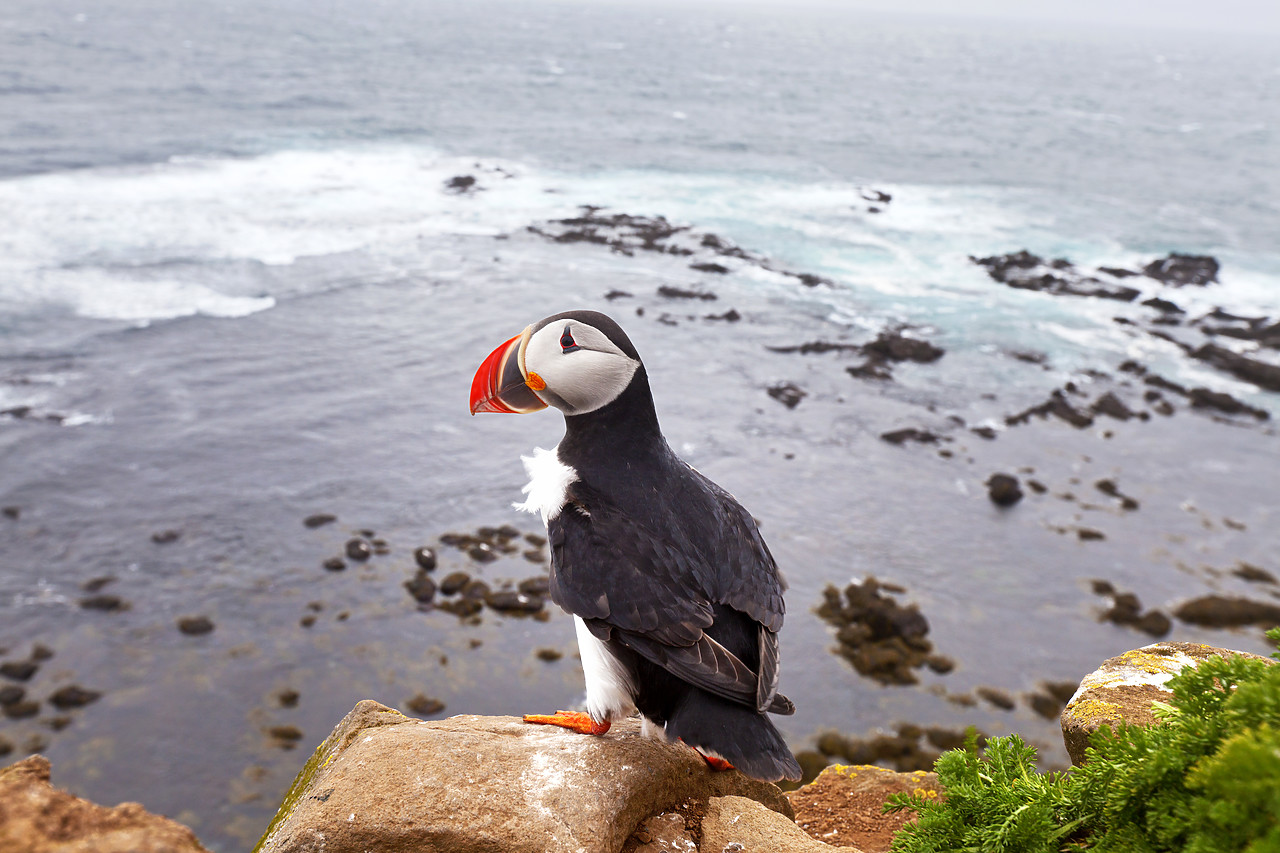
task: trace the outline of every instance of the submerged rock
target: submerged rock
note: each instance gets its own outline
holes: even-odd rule
[[[1174,615],[1181,621],[1203,626],[1216,628],[1261,625],[1268,628],[1280,625],[1280,605],[1245,598],[1216,595],[1207,595],[1185,602],[1174,611]]]
[[[991,474],[985,484],[988,489],[988,494],[991,501],[998,506],[1005,507],[1012,506],[1022,499],[1023,493],[1019,485],[1018,479],[1014,476],[1002,473]]]
[[[950,660],[933,653],[933,644],[925,638],[929,630],[928,621],[915,605],[901,606],[887,591],[902,592],[902,588],[880,583],[873,576],[860,583],[851,583],[842,592],[829,584],[823,592],[823,602],[817,609],[817,614],[836,629],[837,652],[852,664],[859,673],[885,684],[913,685],[919,681],[913,670],[926,666],[941,674],[953,668]]]
[[[1171,286],[1195,285],[1201,286],[1217,281],[1217,275],[1220,269],[1219,261],[1210,256],[1199,256],[1171,253],[1167,257],[1150,262],[1142,269],[1144,275]]]

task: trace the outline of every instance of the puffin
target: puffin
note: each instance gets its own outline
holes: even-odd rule
[[[799,780],[802,770],[768,715],[794,713],[795,705],[779,691],[779,632],[783,624],[785,582],[751,515],[726,491],[676,456],[661,433],[644,363],[622,328],[606,314],[576,309],[541,319],[493,350],[475,373],[470,394],[470,412],[531,413],[551,406],[564,413],[565,435],[553,450],[538,448],[522,459],[530,479],[516,508],[542,516],[552,554],[549,576],[549,598],[572,615],[586,683],[586,711],[524,716],[524,722],[555,725],[587,734],[603,735],[614,721],[639,713],[646,736],[678,740],[698,751],[713,769],[735,768],[759,781]]]

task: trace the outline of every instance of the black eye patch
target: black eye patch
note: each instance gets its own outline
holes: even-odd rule
[[[560,343],[563,353],[567,353],[575,351],[581,348],[576,343],[571,333],[570,325],[566,325],[560,339]]]

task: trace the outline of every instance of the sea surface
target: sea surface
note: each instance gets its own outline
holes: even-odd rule
[[[646,362],[669,443],[751,509],[790,582],[781,685],[800,710],[778,723],[797,751],[827,729],[863,736],[904,722],[1022,732],[1057,766],[1066,762],[1053,720],[946,698],[990,685],[1020,697],[1043,680],[1076,681],[1105,658],[1153,639],[1104,622],[1092,579],[1105,579],[1156,609],[1211,592],[1275,597],[1230,573],[1242,561],[1280,576],[1280,452],[1273,422],[1193,411],[1076,428],[1053,418],[1011,428],[1005,420],[1065,386],[1126,391],[1118,365],[1133,359],[1177,384],[1208,387],[1280,418],[1280,395],[1226,374],[1147,330],[1142,305],[1005,288],[969,259],[1017,251],[1134,271],[1172,252],[1215,256],[1218,282],[1175,290],[1143,276],[1125,281],[1188,312],[1280,318],[1280,61],[1274,38],[1139,29],[1107,31],[731,4],[368,0],[225,2],[10,0],[0,6],[0,507],[0,660],[24,660],[38,643],[54,654],[23,687],[38,701],[70,682],[103,694],[85,708],[0,721],[10,760],[37,749],[52,758],[54,783],[109,805],[129,799],[188,823],[213,851],[249,849],[310,751],[359,698],[401,707],[417,693],[443,701],[447,714],[552,711],[582,698],[571,620],[557,609],[546,622],[485,612],[477,625],[417,605],[401,585],[414,575],[413,548],[437,546],[441,573],[463,569],[498,585],[541,571],[519,555],[480,565],[438,537],[506,524],[536,535],[537,520],[511,509],[525,479],[519,456],[559,440],[559,415],[468,416],[470,377],[490,349],[544,316],[576,306],[608,311],[623,323]],[[880,687],[833,654],[833,630],[814,614],[824,588],[872,575],[899,585],[930,621],[932,642],[957,668],[908,687]],[[585,208],[665,220],[742,248],[753,262],[554,241],[538,234]],[[893,365],[891,380],[850,377],[856,358],[769,351],[816,340],[860,343],[902,326],[947,351],[937,363]],[[1265,652],[1260,629],[1216,631],[1175,622],[1170,638]],[[1007,511],[991,505],[983,482],[998,470],[1047,485]],[[361,529],[385,540],[390,553],[331,572],[320,566]],[[909,426],[944,433],[943,443],[891,445],[880,434]],[[82,608],[89,586],[128,605],[116,613]],[[1141,505],[1129,512],[1093,487],[1109,478]],[[792,409],[767,392],[787,382],[806,393]],[[176,620],[208,616],[213,632],[187,637]],[[318,512],[338,520],[310,530],[302,520]],[[729,272],[695,271],[689,262],[723,262]],[[716,298],[664,298],[662,286]]]

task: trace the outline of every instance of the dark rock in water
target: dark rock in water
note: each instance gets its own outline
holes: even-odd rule
[[[371,543],[363,538],[352,538],[346,542],[344,550],[348,558],[357,561],[366,561],[372,556],[373,550]]]
[[[7,718],[16,720],[23,719],[27,719],[35,716],[39,713],[40,707],[38,702],[27,700],[23,700],[0,707],[0,712]]]
[[[541,548],[547,544],[547,538],[541,535],[534,533],[525,533],[523,537],[526,542],[535,547]]]
[[[834,282],[831,279],[811,273],[803,273],[787,272],[783,273],[797,279],[805,286],[810,287],[815,287],[825,285],[829,287],[834,286]]]
[[[1132,627],[1158,638],[1167,635],[1171,629],[1172,623],[1168,616],[1158,610],[1143,611],[1140,601],[1135,594],[1126,592],[1116,592],[1107,582],[1094,581],[1094,592],[1113,596],[1113,606],[1100,616],[1102,621],[1109,621],[1116,625]]]
[[[913,783],[923,783],[926,788],[931,784],[927,778],[921,778],[915,771],[930,771],[941,750],[962,747],[966,738],[966,731],[932,727],[926,729],[907,723],[899,723],[894,734],[879,732],[864,739],[834,732],[823,733],[816,740],[817,751],[830,758],[822,760],[825,765],[832,758],[841,764],[858,765],[880,765],[880,767],[859,766],[857,776],[887,767],[902,773],[914,773]],[[978,733],[979,743],[985,743],[986,737]]]
[[[1267,317],[1247,318],[1236,317],[1217,310],[1199,321],[1200,329],[1207,335],[1218,335],[1256,342],[1262,346],[1274,349],[1280,349],[1280,321],[1270,322]],[[1229,325],[1208,325],[1202,321],[1210,319],[1226,321]]]
[[[659,287],[657,292],[659,296],[666,298],[681,299],[693,299],[707,301],[717,300],[718,296],[716,294],[688,289],[679,288],[672,286],[664,285]]]
[[[562,658],[564,653],[559,650],[554,648],[540,648],[534,653],[539,659],[548,662],[553,662]]]
[[[1152,261],[1143,268],[1143,274],[1171,286],[1196,285],[1202,286],[1217,281],[1217,275],[1220,269],[1218,261],[1210,256],[1197,256],[1172,253],[1165,258]]]
[[[1203,345],[1190,354],[1194,357],[1213,365],[1261,388],[1273,391],[1280,391],[1280,366],[1275,365],[1245,356],[1212,343]]]
[[[859,194],[865,201],[887,204],[892,200],[892,194],[872,188],[859,188]]]
[[[529,595],[522,592],[510,590],[489,591],[483,598],[487,606],[494,610],[505,613],[522,614],[532,613],[542,609],[545,604],[543,597]]]
[[[1012,506],[1022,499],[1023,493],[1019,485],[1018,479],[1014,476],[1002,473],[997,473],[990,476],[985,484],[987,487],[990,500],[998,506],[1005,507]]]
[[[622,298],[632,298],[633,294],[629,292],[615,289],[616,290],[611,290],[604,295],[604,298],[609,301],[613,301]]]
[[[860,344],[840,343],[821,341],[814,341],[797,345],[775,346],[765,346],[767,350],[778,353],[796,353],[804,355],[815,353],[820,354],[830,352],[861,352],[863,348]]]
[[[517,585],[517,589],[524,594],[534,596],[547,596],[549,592],[549,577],[545,575],[540,575],[523,580]]]
[[[459,592],[470,582],[471,578],[469,574],[460,571],[451,573],[443,578],[439,586],[440,593],[444,595],[453,595]]]
[[[1067,422],[1077,428],[1085,428],[1093,424],[1093,417],[1074,408],[1066,398],[1064,392],[1056,388],[1051,394],[1050,399],[1044,403],[1030,408],[1020,413],[1006,417],[1006,424],[1010,426],[1025,424],[1034,416],[1047,417],[1051,415]]]
[[[1002,710],[1013,710],[1016,704],[1012,696],[1007,692],[998,688],[983,686],[976,688],[975,693],[981,698],[993,706]]]
[[[1120,500],[1122,509],[1129,511],[1135,510],[1139,508],[1139,504],[1137,500],[1120,492],[1118,487],[1113,480],[1103,478],[1095,482],[1095,487],[1100,491],[1109,496]]]
[[[428,697],[420,692],[405,703],[406,709],[420,716],[431,716],[442,713],[445,709],[445,703],[435,698]]]
[[[980,426],[978,427],[971,428],[970,432],[986,440],[993,440],[998,437],[998,432],[993,428],[989,426]]]
[[[85,592],[92,593],[98,592],[103,588],[116,580],[116,576],[101,576],[85,581],[80,585],[80,589]]]
[[[1176,304],[1168,300],[1158,297],[1154,297],[1141,302],[1142,305],[1154,308],[1166,314],[1184,315],[1186,312]]]
[[[933,644],[926,638],[929,628],[927,620],[914,605],[903,607],[891,596],[882,593],[891,587],[879,583],[875,578],[869,578],[860,584],[849,584],[842,593],[833,586],[827,586],[823,593],[823,602],[817,609],[818,615],[837,629],[838,653],[852,664],[859,673],[885,684],[914,684],[918,680],[913,670],[926,665],[926,659],[933,654]]]
[[[311,515],[305,518],[303,522],[305,527],[309,529],[314,529],[334,522],[337,518],[336,515],[325,513]]]
[[[95,701],[103,695],[99,691],[87,690],[76,685],[69,685],[58,690],[49,697],[49,701],[57,708],[63,710],[82,707]]]
[[[430,603],[434,598],[437,588],[435,583],[424,569],[419,568],[414,577],[404,582],[404,587],[415,600],[422,604]]]
[[[276,746],[285,749],[293,749],[304,737],[303,732],[296,725],[287,724],[268,727],[265,732],[275,741]]]
[[[27,681],[38,671],[39,665],[35,662],[29,661],[11,661],[0,664],[0,676],[16,681]]]
[[[107,612],[119,612],[129,608],[129,604],[118,596],[107,594],[102,594],[82,598],[78,603],[83,609],[96,610]]]
[[[766,389],[769,396],[785,405],[788,409],[794,409],[808,393],[792,383],[782,383]]]
[[[325,560],[322,564],[323,568],[329,571],[343,571],[346,567],[345,561],[338,557],[334,557]]]
[[[169,544],[176,541],[180,538],[180,531],[170,529],[151,534],[151,540],[157,544]]]
[[[735,309],[730,309],[719,315],[714,314],[704,315],[703,319],[714,321],[735,322],[739,322],[742,318],[741,314]]]
[[[448,179],[445,183],[445,187],[446,191],[456,194],[468,193],[477,189],[477,179],[471,175],[459,175]]]
[[[477,562],[484,563],[492,562],[498,559],[498,555],[493,548],[485,543],[481,543],[470,548],[467,552],[469,557]]]
[[[1066,703],[1066,699],[1061,701],[1056,697],[1045,692],[1038,691],[1025,695],[1027,705],[1038,715],[1048,720],[1057,720]]]
[[[413,554],[415,561],[419,567],[426,571],[433,571],[437,565],[437,556],[435,551],[428,547],[421,547],[414,550]]]
[[[1121,400],[1112,392],[1108,392],[1091,404],[1090,411],[1095,415],[1103,415],[1124,421],[1129,420],[1137,415]]]
[[[991,278],[1012,288],[1045,292],[1057,295],[1090,296],[1128,302],[1135,300],[1140,294],[1140,290],[1108,282],[1076,272],[1070,262],[1062,260],[1048,261],[1025,250],[1013,253],[985,258],[970,257],[971,261],[985,268]]]
[[[461,588],[460,593],[463,598],[481,601],[485,600],[490,593],[491,589],[489,585],[482,580],[476,579],[471,579]]]
[[[1174,614],[1179,620],[1193,624],[1216,628],[1261,625],[1269,628],[1280,625],[1280,606],[1244,598],[1215,595],[1208,595],[1185,602],[1176,609]]]
[[[0,688],[0,706],[5,706],[17,703],[25,697],[25,689],[15,685],[7,685]]]
[[[276,694],[276,698],[281,708],[292,708],[297,706],[300,698],[298,691],[287,688],[280,691]]]
[[[465,619],[476,616],[483,608],[483,603],[480,599],[460,597],[456,599],[435,603],[436,609],[451,613],[457,616],[461,619]]]
[[[1225,392],[1216,392],[1204,387],[1196,387],[1187,392],[1190,401],[1193,408],[1212,408],[1227,414],[1248,414],[1259,420],[1269,420],[1270,414],[1265,410],[1250,406],[1238,400]]]
[[[1277,583],[1276,577],[1269,572],[1257,566],[1244,562],[1240,562],[1232,574],[1246,581],[1256,583],[1269,583],[1273,584]]]
[[[931,363],[941,358],[945,351],[927,341],[903,336],[903,328],[882,331],[876,339],[862,348],[864,354],[882,357],[891,361],[911,361],[919,363]]]
[[[210,633],[214,630],[214,624],[208,617],[202,616],[197,616],[193,617],[182,617],[177,622],[177,626],[182,633],[189,636],[198,636]]]
[[[1082,527],[1077,529],[1077,536],[1080,541],[1097,541],[1106,539],[1104,532],[1091,528]]]
[[[721,264],[713,262],[697,262],[690,264],[690,268],[702,272],[717,274],[726,274],[730,272],[729,268]]]
[[[21,513],[21,508],[18,506],[11,506],[13,505],[0,508],[0,514],[9,519],[14,520],[19,520]]]
[[[1102,266],[1097,269],[1101,272],[1105,273],[1114,277],[1122,279],[1141,275],[1141,273],[1123,268]]]
[[[942,440],[941,436],[932,432],[915,428],[905,428],[880,434],[881,439],[892,444],[900,446],[909,441],[930,444],[935,444]]]
[[[30,660],[35,661],[43,661],[48,660],[54,657],[54,651],[43,644],[37,643],[33,647],[30,656]]]

